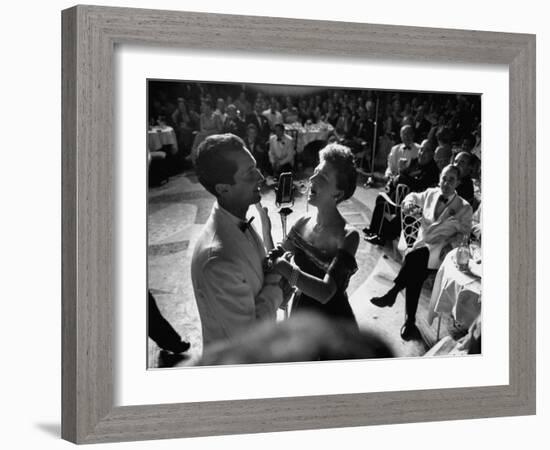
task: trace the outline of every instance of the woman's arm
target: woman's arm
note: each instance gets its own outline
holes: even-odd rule
[[[274,270],[289,281],[292,277],[294,270],[297,270],[297,276],[295,286],[305,294],[323,304],[329,301],[335,293],[337,289],[337,283],[330,271],[321,279],[313,276],[302,271],[296,266],[282,257],[275,261]],[[354,257],[359,243],[359,234],[356,230],[352,230],[346,236],[342,247],[340,250]]]

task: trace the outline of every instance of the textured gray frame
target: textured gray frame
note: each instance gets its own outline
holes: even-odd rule
[[[256,17],[86,6],[77,6],[62,12],[62,121],[62,185],[63,227],[62,264],[62,438],[78,443],[86,443],[357,426],[365,425],[535,414],[535,35]],[[510,240],[509,321],[510,383],[500,386],[250,400],[113,407],[112,353],[114,297],[113,228],[114,205],[113,180],[113,48],[118,43],[146,44],[197,49],[213,49],[319,55],[329,57],[374,57],[441,62],[447,61],[486,64],[504,64],[509,67],[510,95]]]

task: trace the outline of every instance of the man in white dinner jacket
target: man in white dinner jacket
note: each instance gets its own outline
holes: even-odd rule
[[[267,252],[264,243],[246,217],[249,206],[260,201],[260,188],[263,178],[256,166],[256,162],[240,138],[232,134],[211,135],[199,146],[196,162],[196,170],[199,181],[216,199],[210,216],[194,248],[191,265],[191,274],[195,297],[201,321],[204,347],[218,341],[227,340],[245,331],[257,322],[265,320],[275,321],[277,309],[282,301],[282,292],[279,286],[280,276],[271,272],[264,273],[263,262]],[[258,208],[264,228],[268,220],[266,209]]]
[[[403,263],[393,285],[388,292],[381,297],[375,297],[370,300],[375,305],[381,307],[391,307],[395,303],[398,293],[405,288],[406,312],[406,320],[401,329],[401,337],[406,340],[413,338],[420,338],[420,333],[415,324],[416,320],[416,313],[423,284],[428,275],[430,269],[438,269],[442,262],[447,252],[457,245],[460,239],[469,236],[472,224],[472,209],[469,203],[456,193],[460,171],[457,166],[449,165],[441,171],[439,187],[435,188],[429,188],[421,193],[409,193],[403,202],[403,210],[408,211],[415,205],[421,210],[420,225],[415,242],[405,255]],[[399,244],[399,248],[407,248],[403,233]]]

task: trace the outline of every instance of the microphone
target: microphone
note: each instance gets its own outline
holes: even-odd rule
[[[292,172],[284,172],[279,177],[278,184],[276,190],[276,203],[277,207],[293,205],[294,201],[294,193],[293,176]]]

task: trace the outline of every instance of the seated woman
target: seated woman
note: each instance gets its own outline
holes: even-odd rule
[[[357,178],[353,155],[347,147],[337,144],[329,144],[319,154],[320,162],[310,179],[311,184],[308,202],[318,209],[315,217],[306,216],[299,219],[290,231],[282,247],[289,252],[282,256],[271,254],[274,261],[273,269],[298,289],[292,308],[292,314],[301,311],[314,311],[332,319],[342,320],[357,326],[346,292],[350,277],[357,271],[355,256],[359,241],[359,233],[348,224],[338,210],[338,204],[352,196],[355,190]]]
[[[406,256],[398,275],[394,281],[394,285],[384,296],[372,298],[371,302],[377,306],[381,307],[393,305],[399,292],[404,288],[406,289],[406,320],[401,330],[401,335],[404,340],[420,336],[415,324],[415,318],[422,286],[429,273],[429,269],[438,269],[447,252],[459,243],[461,237],[469,235],[472,223],[472,207],[455,192],[461,171],[456,166],[448,165],[443,170],[440,177],[439,187],[428,189],[421,193],[411,193],[405,198],[403,208],[410,211],[414,206],[421,208],[422,218],[416,241]]]

